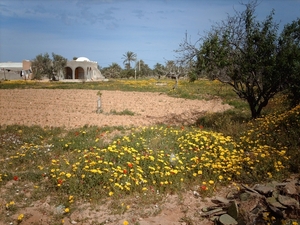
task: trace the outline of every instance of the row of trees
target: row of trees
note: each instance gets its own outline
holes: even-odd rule
[[[245,10],[241,12],[237,12],[232,16],[228,15],[227,19],[216,24],[212,27],[210,32],[203,36],[194,44],[190,43],[186,38],[176,52],[180,54],[178,61],[167,61],[165,65],[157,63],[152,71],[149,67],[143,60],[137,60],[136,54],[130,51],[123,55],[125,69],[122,69],[117,63],[113,63],[109,66],[101,69],[102,74],[107,78],[122,78],[155,76],[159,77],[163,76],[178,77],[188,74],[191,81],[204,77],[211,79],[216,79],[231,86],[238,96],[247,101],[253,118],[258,118],[261,114],[262,110],[275,95],[280,92],[286,92],[291,99],[292,107],[300,103],[300,18],[284,26],[283,30],[279,33],[279,24],[273,21],[274,11],[271,11],[264,21],[258,21],[254,13],[257,6],[257,1],[252,1],[245,5]],[[49,78],[54,78],[66,64],[67,60],[61,56],[57,55],[53,53],[51,60],[48,54],[37,56],[32,65],[36,78],[47,74]]]
[[[173,75],[180,76],[184,76],[187,70],[181,67],[176,65],[175,61],[167,61],[165,65],[158,63],[155,65],[153,70],[142,60],[137,61],[136,54],[130,51],[123,55],[125,70],[116,63],[112,63],[110,66],[102,68],[98,66],[102,73],[106,78],[111,78],[150,77],[156,76],[157,77],[168,76]],[[67,59],[62,56],[52,53],[52,59],[48,53],[37,55],[32,62],[32,66],[34,77],[34,79],[40,79],[44,77],[47,77],[52,80],[57,80],[65,72],[64,68],[67,63]],[[73,61],[77,59],[77,57],[73,57]]]
[[[262,110],[275,95],[280,92],[286,92],[290,97],[293,106],[300,103],[300,18],[284,26],[283,30],[279,33],[279,24],[274,22],[274,10],[269,14],[264,21],[260,21],[256,20],[255,11],[257,4],[256,0],[244,5],[246,9],[242,12],[237,12],[232,16],[229,15],[226,20],[220,22],[214,25],[208,33],[193,44],[185,39],[177,51],[180,55],[180,59],[181,63],[192,64],[194,70],[190,73],[195,77],[205,76],[211,79],[216,79],[231,86],[239,97],[246,100],[250,108],[252,114],[252,118],[256,118],[260,116]]]
[[[137,77],[141,78],[146,77],[158,77],[169,76],[167,77],[176,76],[185,76],[188,70],[178,65],[175,61],[171,60],[168,61],[163,65],[159,63],[155,64],[153,70],[142,60],[137,60],[137,55],[130,51],[129,51],[124,54],[122,58],[125,69],[123,69],[118,63],[113,63],[107,67],[101,68],[102,74],[107,78],[124,78]]]

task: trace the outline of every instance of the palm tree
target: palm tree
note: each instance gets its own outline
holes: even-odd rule
[[[127,51],[129,52],[125,52],[127,53],[123,55],[122,59],[124,59],[124,61],[123,62],[127,70],[128,68],[128,71],[131,67],[131,62],[136,61],[136,54],[130,51]]]

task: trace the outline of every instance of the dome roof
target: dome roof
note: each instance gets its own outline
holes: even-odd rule
[[[80,57],[75,60],[77,61],[90,61],[88,58],[84,57]]]

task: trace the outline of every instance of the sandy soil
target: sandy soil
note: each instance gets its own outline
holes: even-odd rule
[[[135,126],[152,125],[162,123],[168,124],[185,125],[192,123],[200,116],[208,112],[215,112],[227,110],[231,106],[223,104],[220,100],[216,99],[210,101],[188,100],[168,97],[166,94],[152,93],[129,92],[113,91],[102,91],[102,95],[101,99],[103,112],[99,114],[96,113],[98,96],[97,91],[89,90],[44,90],[27,89],[25,90],[0,90],[0,125],[18,124],[31,125],[39,125],[45,127],[49,127],[64,126],[68,128],[80,127],[84,125],[111,126]],[[124,220],[129,220],[130,224],[151,225],[156,225],[160,224],[165,225],[214,224],[208,220],[201,220],[199,213],[202,208],[208,205],[211,205],[210,201],[195,196],[191,189],[181,196],[173,195],[168,196],[161,202],[150,204],[145,207],[139,205],[139,198],[133,199],[129,210],[125,214],[119,215],[112,215],[108,208],[109,202],[98,207],[92,206],[88,203],[84,204],[67,217],[65,217],[65,224],[109,224],[122,225]],[[51,195],[48,200],[38,200],[29,207],[24,208],[22,212],[26,215],[26,219],[21,224],[53,224],[53,218],[55,218],[55,207],[49,204]],[[3,188],[0,192],[3,194],[12,189],[23,190],[22,184],[12,181]],[[127,110],[134,112],[134,116],[126,115],[113,115],[111,111],[120,112]],[[12,217],[18,218],[17,214]]]
[[[45,127],[57,127],[64,126],[67,128],[80,127],[86,125],[109,126],[140,126],[163,123],[171,125],[175,124],[182,125],[186,125],[195,122],[196,119],[207,112],[215,112],[227,110],[231,106],[223,104],[219,99],[214,99],[210,101],[190,100],[170,97],[164,94],[156,93],[129,92],[113,91],[102,91],[101,102],[103,112],[99,114],[96,113],[98,96],[97,91],[91,90],[62,90],[30,89],[21,90],[18,89],[14,90],[0,90],[0,125],[18,124],[29,125],[39,125]],[[110,112],[121,112],[127,109],[135,114],[133,116],[127,115],[115,115]]]

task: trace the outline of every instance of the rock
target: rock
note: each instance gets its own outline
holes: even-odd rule
[[[231,202],[227,199],[223,197],[218,197],[218,196],[214,198],[211,200],[211,201],[216,204],[229,205],[230,203]]]
[[[251,196],[251,194],[247,192],[243,192],[245,193],[241,193],[240,196],[240,200],[243,201],[247,201]]]
[[[198,198],[199,196],[200,198],[200,195],[197,191],[193,191],[193,195]]]
[[[295,195],[299,194],[299,193],[296,187],[296,182],[294,181],[290,181],[292,182],[289,182],[285,185],[283,189],[284,193],[288,194],[289,195]]]
[[[257,191],[243,184],[242,183],[242,187],[251,192],[259,194]]]
[[[299,202],[295,199],[288,196],[280,195],[278,195],[278,200],[282,205],[293,208],[299,209]]]
[[[202,208],[203,213],[204,212],[206,212],[216,209],[221,207],[219,206],[218,206],[214,205],[216,206],[211,206]]]
[[[57,206],[54,210],[54,214],[55,214],[59,215],[64,213],[65,207],[64,205],[61,205]]]
[[[206,212],[200,212],[200,215],[204,217],[207,216],[215,215],[215,214],[220,212],[224,212],[222,207],[220,207]]]
[[[237,225],[238,223],[234,218],[227,214],[224,214],[219,217],[219,222],[223,225]]]
[[[266,202],[270,205],[273,205],[271,206],[278,208],[285,209],[287,208],[278,201],[277,200],[275,197],[268,197],[270,198],[266,198]]]
[[[233,201],[229,207],[228,208],[227,213],[232,217],[237,220],[239,215],[239,211],[238,206],[236,202],[237,201]]]
[[[279,216],[282,217],[284,216],[282,211],[275,207],[270,204],[268,205],[271,210],[272,211]]]
[[[216,220],[220,217],[218,216],[213,216],[209,218],[211,222],[212,221],[218,221]]]
[[[233,190],[229,191],[226,197],[227,199],[232,200],[236,198],[236,197],[239,193],[239,191],[237,190]]]
[[[275,187],[274,189],[273,185],[265,185],[267,186],[263,185],[257,185],[254,187],[254,191],[255,190],[261,194],[266,195],[272,194],[271,193],[274,191]]]
[[[273,190],[272,197],[275,197],[277,199],[279,194],[279,190],[275,190],[274,192]]]
[[[262,198],[260,197],[262,196],[253,193],[253,194],[248,193],[250,194],[249,197],[245,200],[240,202],[239,207],[240,205],[240,211],[246,212],[250,212],[257,207]]]

